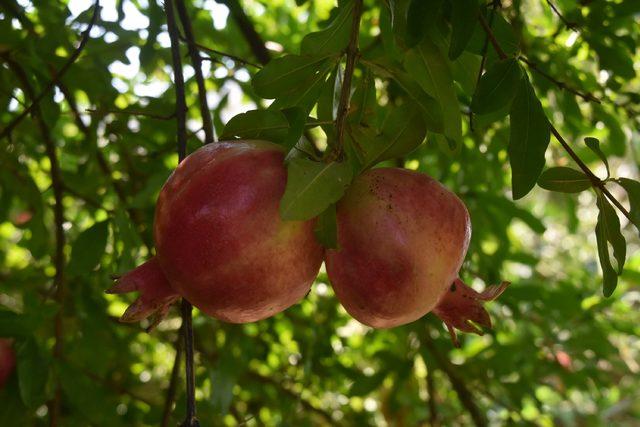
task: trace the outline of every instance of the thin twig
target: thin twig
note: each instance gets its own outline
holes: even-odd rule
[[[439,420],[435,392],[434,377],[434,373],[432,369],[428,369],[426,376],[428,399],[429,414],[430,426],[435,427],[439,426]]]
[[[201,114],[205,136],[205,144],[215,142],[215,133],[211,116],[208,105],[207,94],[202,69],[201,58],[198,49],[195,44],[195,38],[193,32],[191,21],[185,6],[184,0],[175,0],[179,17],[182,25],[187,43],[189,53],[195,74],[194,73],[198,89],[198,94]]]
[[[486,62],[487,57],[489,40],[487,34],[483,44],[482,53],[482,57],[476,81],[476,87],[481,79]],[[492,3],[493,7],[492,7],[490,12],[488,25],[492,27],[496,8],[500,5],[500,1],[493,1]],[[469,118],[469,123],[470,131],[473,132],[474,131],[473,118],[473,111],[470,107],[468,114]]]
[[[593,186],[599,189],[619,210],[630,222],[633,222],[629,212],[627,210],[609,191],[606,187],[604,182],[597,177],[591,170],[579,157],[551,122],[549,120],[549,126],[551,132],[569,155],[571,157],[590,180]],[[501,59],[506,59],[507,55],[502,49],[498,41],[484,18],[480,15],[480,21],[492,44]]]
[[[359,30],[363,4],[363,0],[355,0],[353,6],[351,32],[349,42],[346,51],[346,63],[336,118],[336,145],[335,149],[331,154],[331,158],[340,159],[343,154],[344,136],[347,120],[351,90],[351,83],[359,53],[358,48]]]
[[[256,68],[263,68],[260,64],[255,63],[235,55],[215,49],[206,46],[196,42],[194,42],[194,46],[201,51],[204,51],[216,55],[226,57],[244,65],[249,65]],[[180,35],[180,39],[186,42],[185,36]],[[200,58],[203,60],[209,60],[209,58]]]
[[[422,337],[421,344],[425,346],[438,364],[440,368],[447,376],[461,403],[469,413],[474,423],[478,427],[485,427],[487,423],[481,410],[476,404],[472,393],[467,387],[465,382],[458,374],[455,368],[447,358],[441,354],[426,330],[425,330]]]
[[[520,55],[518,59],[527,65],[531,69],[544,77],[555,84],[555,85],[561,89],[571,93],[579,97],[588,102],[590,101],[596,103],[601,104],[600,100],[590,93],[580,91],[569,86],[565,83],[558,80],[541,69],[539,68],[537,64],[524,56]]]
[[[169,35],[170,36],[176,98],[177,137],[178,145],[177,149],[180,163],[186,156],[186,111],[184,81],[182,70],[182,63],[180,54],[179,35],[171,0],[166,0],[165,9]],[[192,320],[192,306],[187,300],[183,299],[181,305],[182,324],[181,333],[184,340],[185,354],[186,400],[186,416],[180,427],[195,427],[199,426],[196,416],[194,366],[194,346]]]
[[[91,30],[97,21],[100,9],[99,0],[96,0],[93,9],[93,14],[90,22],[86,30],[82,33],[80,43],[65,63],[39,94],[33,97],[31,105],[11,121],[0,133],[0,140],[11,133],[14,128],[30,113],[58,82],[80,55],[88,41]]]
[[[233,19],[238,26],[245,39],[248,43],[251,50],[258,62],[264,65],[269,62],[271,55],[259,33],[255,29],[250,19],[244,11],[241,4],[236,0],[216,0],[217,3],[227,6]]]
[[[574,22],[569,21],[563,16],[559,10],[550,0],[546,0],[547,4],[549,5],[552,10],[564,24],[567,28],[573,31],[578,32],[579,32],[578,25]]]
[[[175,357],[169,384],[167,391],[163,412],[161,427],[168,427],[169,425],[171,412],[173,409],[179,376],[181,362],[181,358],[183,350],[183,341],[182,336],[179,336],[175,345]]]
[[[89,108],[84,111],[90,114],[95,114],[102,115],[109,114],[124,115],[146,117],[153,119],[164,121],[167,121],[175,118],[175,112],[169,113],[171,114],[161,115],[142,111],[134,110],[127,110],[99,109],[91,109]]]
[[[40,129],[45,147],[45,151],[50,163],[50,173],[55,203],[53,207],[55,230],[55,249],[53,260],[55,271],[53,283],[55,290],[55,300],[60,307],[54,318],[54,340],[53,357],[58,360],[63,356],[64,327],[63,322],[65,289],[64,280],[65,254],[64,255],[65,237],[63,225],[65,221],[63,203],[64,185],[56,151],[56,147],[49,128],[43,117],[33,88],[24,69],[15,61],[6,54],[4,59],[20,81],[27,96],[33,100],[29,110],[33,111],[36,124]],[[60,410],[62,395],[61,385],[57,378],[53,400],[49,402],[50,416],[50,426],[54,427],[59,424]]]

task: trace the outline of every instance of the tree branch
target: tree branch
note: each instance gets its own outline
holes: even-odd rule
[[[619,210],[630,222],[633,222],[629,212],[627,210],[609,191],[606,187],[604,182],[597,177],[590,169],[579,157],[566,141],[560,134],[553,124],[549,120],[549,126],[551,132],[569,155],[571,157],[590,180],[593,186],[599,189]],[[502,59],[506,59],[507,55],[502,49],[499,43],[491,29],[482,15],[479,16],[481,25],[487,34],[494,48],[500,57]]]
[[[549,5],[552,10],[564,24],[567,28],[573,31],[578,32],[579,32],[577,24],[575,22],[571,22],[566,19],[561,13],[557,7],[549,0],[546,0],[547,4]]]
[[[198,43],[194,43],[194,46],[201,51],[204,51],[213,54],[229,58],[237,62],[245,65],[249,65],[256,68],[262,68],[261,65],[242,58],[238,56],[217,50],[203,45]],[[182,35],[180,40],[186,41]],[[201,58],[203,60],[210,58]]]
[[[433,370],[428,368],[426,377],[428,397],[429,417],[429,424],[431,427],[435,427],[439,426],[439,420],[436,401],[435,395],[434,374]]]
[[[440,368],[448,377],[462,405],[467,409],[474,423],[478,427],[485,427],[487,423],[482,412],[475,402],[473,395],[466,385],[463,379],[459,376],[454,367],[445,356],[441,354],[433,342],[425,329],[421,342],[428,350],[438,364]]]
[[[179,31],[176,24],[175,17],[171,0],[167,0],[165,4],[165,10],[171,43],[171,49],[173,65],[176,97],[177,139],[178,144],[177,149],[180,163],[186,156],[186,111],[184,81],[180,51]],[[184,340],[185,351],[186,401],[186,416],[180,427],[200,427],[196,415],[195,391],[193,339],[192,316],[192,306],[187,300],[182,299],[181,307],[182,323],[181,333]]]
[[[250,19],[246,14],[240,4],[237,0],[216,0],[217,3],[225,5],[230,11],[232,17],[238,26],[246,41],[247,41],[252,52],[259,62],[264,65],[270,61],[271,55],[260,35],[255,29]]]
[[[185,6],[184,0],[175,0],[179,17],[183,28],[189,52],[195,73],[195,77],[198,88],[198,94],[201,114],[205,136],[205,144],[215,142],[215,133],[211,116],[208,104],[206,88],[203,76],[202,69],[201,58],[198,49],[195,44],[195,39],[192,28],[191,21]]]
[[[164,121],[167,121],[175,118],[175,112],[169,114],[163,115],[155,114],[142,111],[121,110],[105,109],[85,109],[86,112],[92,114],[101,114],[99,115],[109,114],[124,115],[146,117],[153,119]]]
[[[83,50],[89,39],[90,32],[98,18],[100,9],[99,0],[96,0],[91,20],[86,30],[82,33],[80,42],[78,46],[54,77],[39,94],[32,97],[32,104],[10,122],[0,133],[0,140],[11,133],[14,128],[32,111],[37,107],[39,103],[59,81],[77,59]]]
[[[54,318],[54,340],[53,357],[59,360],[63,354],[64,327],[63,322],[65,289],[64,284],[64,277],[65,257],[64,253],[65,237],[63,225],[65,221],[63,202],[64,185],[56,151],[56,147],[49,128],[43,117],[33,88],[24,69],[8,55],[3,55],[5,60],[16,76],[21,82],[26,95],[33,99],[29,110],[33,112],[36,123],[40,130],[45,147],[45,151],[50,163],[50,173],[55,202],[53,207],[55,228],[55,250],[53,258],[55,273],[53,282],[55,290],[55,300],[60,307]],[[57,378],[53,400],[49,402],[50,416],[50,427],[56,427],[59,422],[62,393],[59,380]]]
[[[183,349],[183,340],[181,334],[176,341],[175,348],[175,359],[171,374],[170,381],[167,391],[163,412],[161,427],[168,427],[171,413],[175,399],[176,392],[179,375],[181,360]]]
[[[347,121],[351,91],[351,83],[359,53],[358,48],[359,30],[363,4],[363,0],[354,0],[351,30],[349,42],[346,51],[346,63],[336,118],[336,136],[337,138],[335,150],[331,153],[330,158],[339,159],[343,156],[344,135]]]

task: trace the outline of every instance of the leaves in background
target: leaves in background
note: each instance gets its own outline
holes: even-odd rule
[[[509,105],[518,91],[521,84],[523,74],[517,59],[509,58],[495,63],[483,74],[479,82],[473,97],[471,105],[472,110],[477,114],[488,114],[499,110]]]
[[[569,193],[577,193],[589,189],[591,186],[591,181],[583,172],[567,167],[553,167],[544,171],[540,176],[538,180],[538,185],[543,188],[550,191]]]
[[[452,9],[451,24],[452,28],[452,32],[448,55],[451,60],[458,58],[463,52],[472,36],[477,25],[478,18],[480,11],[480,4],[479,0],[454,0],[451,5]]]
[[[533,188],[545,165],[545,153],[550,140],[550,131],[549,124],[541,105],[528,79],[524,77],[521,81],[510,111],[510,137],[508,151],[512,173],[512,190],[514,199],[522,198]]]
[[[405,61],[405,67],[409,73],[427,93],[437,100],[442,110],[444,125],[443,134],[457,145],[461,144],[462,140],[461,115],[459,102],[456,93],[452,74],[447,59],[440,51],[438,47],[429,40],[426,40],[418,46],[407,53]]]
[[[109,232],[109,221],[102,221],[83,231],[77,238],[72,247],[71,255],[67,270],[71,274],[82,275],[90,273],[100,261],[104,253]]]
[[[280,214],[283,220],[308,220],[323,212],[329,205],[338,201],[351,181],[352,173],[350,165],[345,162],[322,163],[300,158],[290,160],[287,168],[288,176],[285,192],[280,202]]]
[[[32,338],[29,338],[19,346],[17,353],[17,367],[20,395],[24,404],[28,407],[33,408],[43,403],[46,399],[46,385],[48,380],[49,368],[49,363],[45,358],[42,351],[36,341]]]

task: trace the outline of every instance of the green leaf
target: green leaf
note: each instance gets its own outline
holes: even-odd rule
[[[617,285],[617,275],[621,274],[623,270],[626,254],[626,242],[620,231],[620,224],[616,212],[600,191],[598,191],[597,204],[599,209],[599,213],[596,228],[596,235],[599,257],[603,273],[604,284],[603,293],[606,297],[611,296]],[[608,246],[609,242],[612,245],[614,254],[618,265],[618,272],[616,272],[611,263]]]
[[[338,13],[327,28],[321,31],[308,34],[304,37],[301,43],[301,54],[318,55],[341,53],[346,47],[349,41],[352,19],[352,13],[354,4],[353,0],[349,0],[342,3],[338,9]]]
[[[370,376],[363,375],[358,378],[352,385],[349,391],[349,396],[365,396],[372,392],[380,386],[386,377],[388,373],[385,371],[381,372],[378,372]]]
[[[344,193],[352,178],[352,171],[350,165],[345,162],[332,162],[327,164],[300,158],[290,160],[287,168],[288,176],[285,192],[280,202],[280,214],[283,220],[308,220],[323,212],[329,205],[338,201]]]
[[[553,167],[544,171],[540,176],[538,180],[538,185],[546,190],[567,193],[577,193],[589,189],[591,186],[591,181],[583,172],[567,167]]]
[[[81,275],[90,273],[100,261],[104,253],[107,241],[109,230],[109,221],[102,221],[94,225],[81,233],[77,238],[72,247],[71,255],[67,270],[71,274]]]
[[[606,156],[600,148],[600,143],[597,138],[589,137],[585,137],[584,140],[585,144],[599,157],[604,164],[606,168],[607,172],[607,180],[610,176],[610,171],[608,162]]]
[[[329,61],[329,56],[325,55],[318,56],[314,55],[288,55],[272,60],[253,77],[252,82],[253,87],[257,95],[266,99],[273,99],[297,92],[310,86],[318,80],[318,76]]]
[[[433,26],[439,13],[442,4],[442,0],[410,0],[407,10],[406,19],[406,31],[405,42],[408,47],[413,47],[423,40],[429,28]]]
[[[362,139],[368,137],[367,133],[357,133],[353,135],[357,142],[364,152],[364,167],[372,166],[384,160],[401,157],[412,151],[424,141],[426,134],[426,128],[421,114],[418,108],[412,103],[407,103],[389,110],[388,114],[384,121],[382,128],[382,134],[370,139]]]
[[[452,3],[452,14],[451,18],[452,32],[448,55],[451,60],[458,58],[462,53],[469,42],[474,32],[480,11],[480,5],[479,0],[454,0]]]
[[[221,139],[229,139],[235,137],[250,139],[263,139],[277,143],[281,143],[285,140],[289,130],[289,123],[283,112],[272,110],[252,110],[237,115],[230,119],[225,126]]]
[[[455,60],[451,64],[452,73],[456,82],[458,82],[465,94],[471,96],[475,90],[477,82],[477,78],[480,68],[482,57],[465,51]]]
[[[306,113],[301,108],[295,107],[291,107],[283,110],[282,111],[288,122],[289,130],[283,142],[286,148],[290,149],[297,144],[303,134],[308,117]]]
[[[627,178],[618,178],[617,181],[625,190],[628,196],[630,207],[630,212],[631,220],[640,233],[640,182]]]
[[[394,78],[411,99],[421,107],[422,115],[426,124],[428,129],[439,133],[444,131],[444,121],[442,108],[435,98],[432,97],[422,90],[420,86],[415,83],[410,77],[403,73],[395,73]]]
[[[28,338],[19,348],[17,354],[17,369],[20,395],[25,405],[31,408],[36,407],[43,403],[46,399],[46,386],[48,378],[49,365],[37,343],[33,338]]]
[[[19,314],[6,310],[0,310],[0,337],[26,337],[30,335],[36,326],[36,323],[32,317],[23,314]]]
[[[473,97],[471,105],[472,110],[477,114],[487,114],[501,109],[510,104],[516,94],[523,78],[522,70],[519,65],[517,59],[512,58],[499,61],[492,65],[482,76],[479,82]]]
[[[323,211],[318,217],[314,230],[314,234],[322,246],[328,249],[338,249],[337,230],[336,204],[331,204],[328,208]]]
[[[541,173],[545,163],[545,153],[550,140],[550,131],[549,124],[541,104],[536,95],[528,79],[523,78],[510,110],[510,137],[508,151],[512,173],[512,190],[514,199],[522,198],[532,189]]]
[[[377,105],[375,83],[372,72],[369,68],[366,68],[362,77],[350,101],[349,116],[349,121],[353,123],[375,126],[375,112]]]
[[[280,94],[271,105],[269,109],[277,109],[284,110],[291,107],[299,107],[307,115],[319,99],[322,89],[326,81],[327,76],[336,64],[332,61],[327,61],[320,64],[321,66],[314,74],[310,76],[304,84],[287,93]]]
[[[436,99],[442,109],[444,125],[443,133],[448,139],[453,140],[457,146],[462,143],[461,113],[452,75],[447,59],[440,51],[438,47],[430,41],[426,40],[418,46],[407,53],[405,61],[405,67],[409,73],[427,93]]]

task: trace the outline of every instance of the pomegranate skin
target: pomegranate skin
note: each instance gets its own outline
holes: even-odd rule
[[[340,302],[351,315],[364,324],[378,328],[388,328],[412,322],[430,312],[457,277],[468,247],[471,233],[470,219],[466,208],[460,199],[435,180],[424,174],[397,168],[381,168],[367,171],[355,180],[337,207],[338,241],[340,249],[327,251],[325,260],[329,278]]]
[[[158,262],[173,289],[205,313],[221,320],[236,323],[256,321],[274,315],[299,301],[308,291],[319,270],[324,250],[315,239],[312,221],[281,221],[278,206],[286,185],[286,173],[283,150],[277,145],[262,141],[234,141],[206,145],[190,155],[177,168],[161,190],[156,209],[154,231]]]
[[[6,383],[13,372],[15,368],[16,362],[15,352],[12,346],[12,341],[8,339],[0,339],[0,388],[3,388]]]

